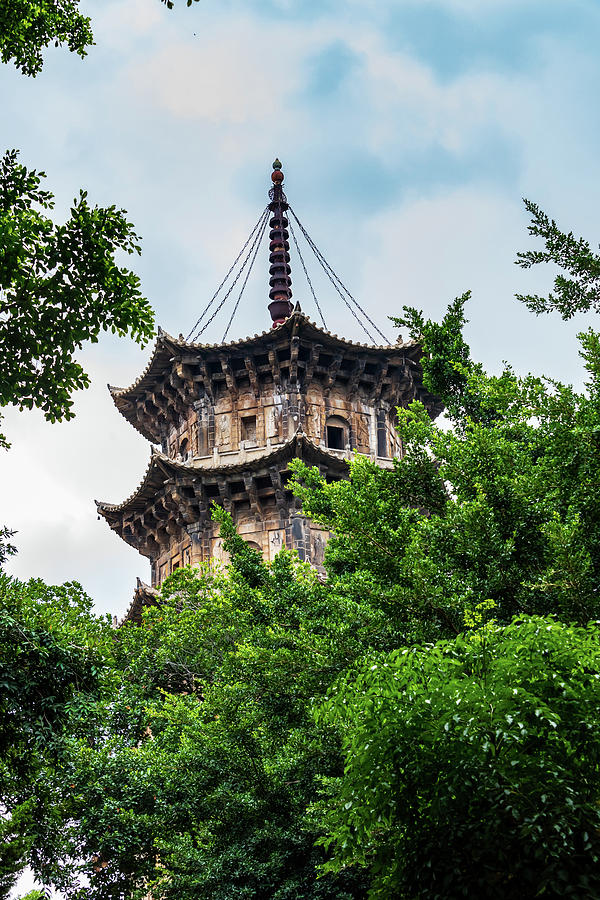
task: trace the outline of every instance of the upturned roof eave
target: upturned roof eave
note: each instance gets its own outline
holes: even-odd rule
[[[176,461],[156,450],[152,452],[148,466],[141,482],[134,492],[122,503],[117,504],[95,501],[98,513],[109,519],[114,514],[122,513],[129,509],[138,509],[148,501],[160,486],[153,484],[155,474],[158,470],[163,474],[162,483],[175,474],[189,475],[200,480],[217,476],[236,474],[240,472],[248,473],[282,460],[290,460],[299,456],[299,450],[304,449],[313,455],[317,459],[343,471],[347,466],[347,460],[314,443],[302,432],[297,432],[290,440],[277,447],[243,462],[206,467]]]
[[[212,353],[224,353],[249,347],[258,342],[278,338],[288,330],[292,334],[296,326],[305,326],[312,330],[316,339],[326,344],[347,348],[352,351],[361,351],[381,355],[418,348],[419,344],[415,341],[399,342],[395,344],[377,345],[351,341],[320,327],[299,309],[295,309],[291,316],[278,326],[233,342],[217,344],[190,342],[180,338],[175,338],[160,328],[153,353],[144,371],[129,387],[119,388],[108,385],[111,395],[120,412],[126,415],[118,400],[132,399],[138,391],[147,386],[149,381],[159,374],[156,370],[162,360],[166,362],[170,361],[171,357],[185,351]]]

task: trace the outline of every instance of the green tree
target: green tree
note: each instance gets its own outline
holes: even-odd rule
[[[90,20],[79,11],[79,0],[4,0],[0,8],[0,57],[4,63],[13,62],[25,75],[36,76],[44,66],[42,52],[51,44],[67,46],[70,51],[75,52],[82,57],[86,56],[87,49],[93,42]]]
[[[444,400],[451,431],[433,426],[420,403],[398,413],[405,454],[388,473],[359,457],[350,465],[350,481],[328,485],[314,470],[294,462],[294,488],[308,514],[336,532],[326,553],[326,566],[355,594],[360,590],[404,626],[406,647],[388,655],[367,655],[365,663],[333,685],[318,722],[334,727],[344,743],[345,775],[324,780],[324,802],[316,808],[327,834],[322,843],[335,854],[324,871],[345,871],[349,865],[370,866],[373,898],[406,897],[591,897],[597,895],[599,782],[597,721],[599,665],[597,620],[600,586],[600,335],[591,329],[579,335],[588,381],[584,393],[545,378],[517,377],[509,367],[491,377],[472,359],[463,335],[467,294],[453,302],[440,323],[409,307],[396,322],[422,343],[424,383]],[[548,246],[545,257],[523,255],[528,262],[553,261],[566,270],[544,308],[535,298],[522,298],[537,312],[556,308],[566,317],[594,306],[599,274],[585,244],[559,232],[538,210],[531,209]],[[462,621],[487,604],[495,608],[498,621],[465,636]]]
[[[600,616],[600,349],[599,336],[590,331],[580,335],[589,384],[584,394],[558,383],[531,376],[517,377],[508,366],[499,376],[489,376],[471,360],[462,334],[466,296],[452,304],[443,323],[426,322],[420,312],[408,308],[402,320],[422,342],[425,384],[444,398],[453,429],[437,428],[419,402],[397,412],[405,453],[388,472],[359,456],[350,465],[349,481],[328,484],[318,471],[295,460],[293,490],[301,498],[304,511],[335,533],[326,550],[326,564],[353,596],[366,596],[404,627],[405,643],[449,637],[461,631],[464,611],[488,598],[495,600],[499,620],[507,624],[514,615],[557,613],[563,620],[583,623]]]
[[[16,151],[10,151],[0,160],[0,346],[3,362],[0,378],[0,407],[12,404],[24,408],[39,407],[50,421],[72,417],[71,393],[89,384],[89,379],[74,355],[86,341],[96,342],[101,330],[110,330],[121,335],[129,334],[142,344],[153,334],[153,314],[148,302],[142,297],[138,276],[118,265],[115,256],[120,252],[139,253],[138,239],[124,212],[114,207],[102,208],[90,206],[84,191],[74,203],[65,225],[56,225],[44,212],[53,208],[53,195],[40,186],[44,174],[29,170],[18,162]]]
[[[18,873],[35,855],[35,845],[41,821],[56,825],[66,813],[60,809],[60,796],[51,790],[52,778],[65,767],[72,741],[89,732],[93,705],[98,693],[111,648],[113,635],[109,622],[91,614],[91,601],[76,583],[50,588],[37,579],[24,583],[0,573],[0,810],[0,897],[6,896]]]
[[[450,641],[375,657],[336,684],[320,713],[321,724],[337,727],[345,747],[344,778],[329,781],[324,820],[329,836],[322,842],[336,853],[324,870],[334,872],[353,865],[370,865],[373,879],[369,897],[444,900],[464,897],[515,900],[537,897],[587,899],[600,893],[600,774],[600,636],[596,622],[585,629],[566,625],[549,618],[523,617],[504,627],[491,623]]]
[[[543,239],[546,248],[542,251],[532,250],[518,253],[516,263],[525,269],[543,263],[553,263],[561,269],[554,281],[554,291],[544,298],[538,295],[516,295],[525,305],[536,314],[558,311],[564,320],[568,320],[577,312],[600,311],[600,255],[592,250],[590,244],[583,238],[575,238],[572,232],[565,233],[560,230],[555,222],[534,203],[524,199],[525,207],[531,215],[529,234]]]
[[[3,0],[0,9],[0,59],[5,63],[12,62],[23,74],[34,77],[41,72],[44,62],[43,53],[50,45],[65,46],[83,58],[87,53],[87,49],[94,44],[90,18],[80,13],[80,0]],[[160,0],[169,9],[174,8],[175,0]],[[193,0],[186,0],[186,6],[191,7]]]
[[[314,844],[320,832],[307,813],[320,777],[341,774],[340,746],[332,730],[316,726],[312,713],[313,704],[324,697],[330,683],[368,649],[388,649],[397,645],[398,636],[384,614],[328,589],[312,570],[284,551],[269,565],[236,534],[229,517],[217,510],[232,562],[228,571],[178,570],[166,584],[160,605],[148,611],[141,627],[125,626],[117,632],[115,692],[100,705],[98,734],[91,742],[81,741],[53,790],[57,797],[70,793],[69,820],[58,830],[51,822],[37,849],[37,872],[75,898],[78,889],[64,876],[80,864],[94,898],[154,896],[166,900],[234,900],[357,900],[366,896],[367,880],[364,871],[317,878],[317,867],[327,856]]]

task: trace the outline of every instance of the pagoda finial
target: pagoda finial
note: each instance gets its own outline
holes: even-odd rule
[[[291,301],[292,293],[291,287],[288,222],[285,213],[288,209],[287,199],[283,190],[284,175],[282,169],[282,164],[278,159],[274,159],[272,177],[273,186],[269,193],[270,201],[269,208],[272,214],[270,221],[270,243],[269,247],[270,257],[270,287],[269,296],[271,301],[268,307],[273,323],[273,327],[280,325],[291,315],[293,308]]]

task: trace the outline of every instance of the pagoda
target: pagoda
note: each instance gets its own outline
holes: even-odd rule
[[[296,457],[319,469],[328,480],[345,478],[353,451],[367,455],[385,469],[403,451],[395,428],[396,408],[419,398],[434,417],[442,410],[438,400],[423,388],[419,345],[414,342],[378,345],[358,343],[343,339],[312,322],[292,300],[287,199],[283,191],[281,164],[275,161],[266,217],[270,227],[270,328],[251,337],[227,343],[207,344],[176,338],[159,329],[154,351],[144,373],[127,389],[109,388],[117,409],[152,445],[150,461],[140,485],[129,498],[118,504],[97,502],[98,512],[119,536],[151,562],[151,585],[139,581],[128,616],[134,620],[167,576],[179,567],[225,557],[218,525],[211,520],[211,504],[220,504],[231,513],[239,534],[269,561],[285,545],[321,571],[328,534],[302,515],[299,502],[288,488],[288,463]]]

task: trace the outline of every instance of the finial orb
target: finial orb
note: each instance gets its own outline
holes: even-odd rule
[[[274,170],[271,176],[272,180],[274,184],[281,184],[284,179],[284,175],[282,171],[278,170]]]
[[[272,166],[274,170],[280,170],[282,169],[282,165],[281,161],[277,158],[276,158]]]

